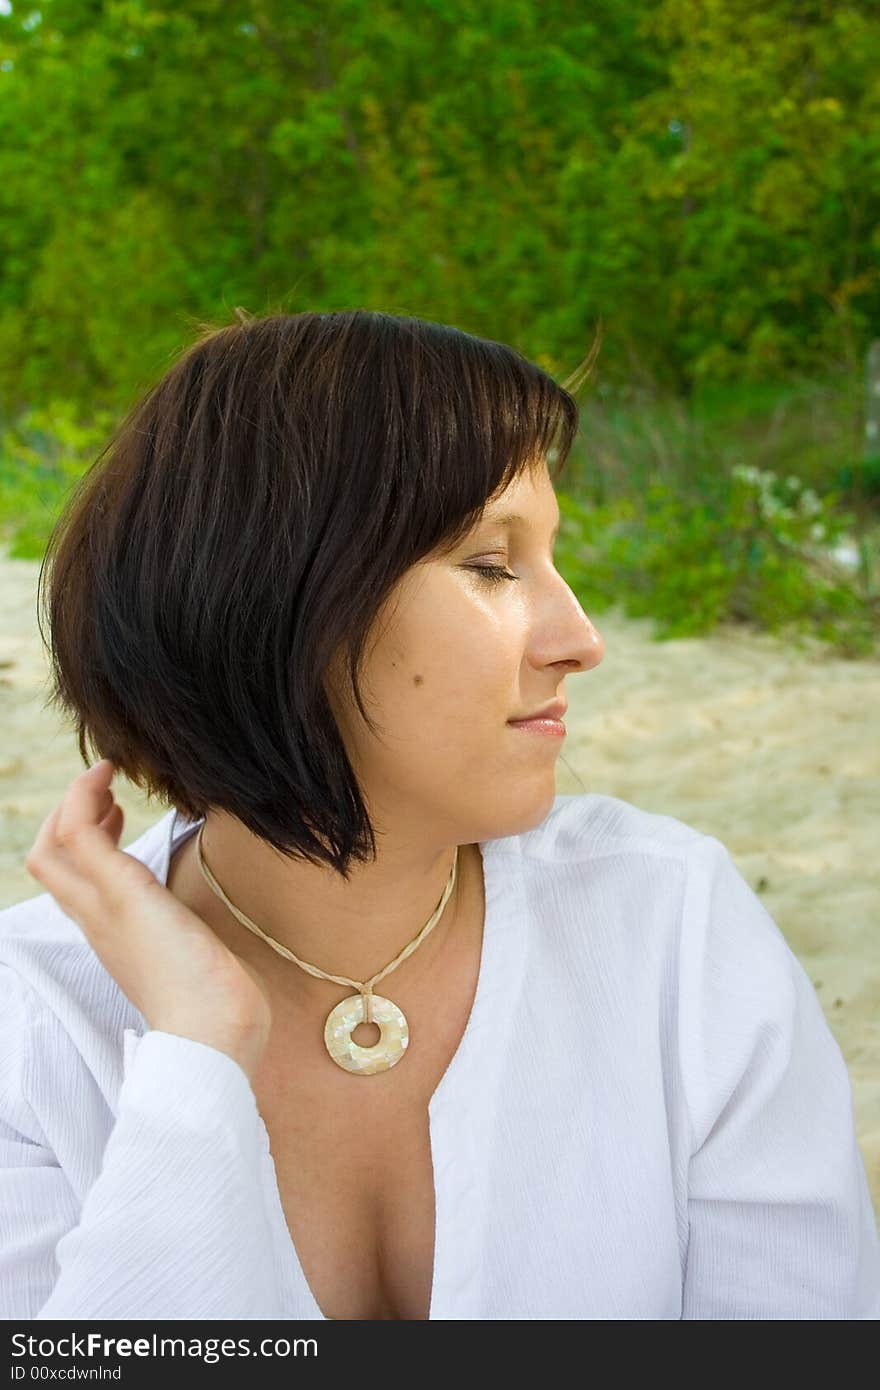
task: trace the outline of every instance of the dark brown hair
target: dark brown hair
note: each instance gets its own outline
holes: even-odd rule
[[[415,562],[460,543],[493,496],[537,461],[562,469],[578,427],[577,401],[540,368],[511,347],[437,323],[377,311],[249,315],[228,326],[201,326],[201,335],[133,408],[69,497],[49,540],[40,573],[38,602],[48,618],[52,690],[48,702],[73,719],[83,761],[109,757],[131,782],[192,819],[221,808],[284,855],[330,864],[346,878],[351,863],[376,856],[374,833],[323,684],[335,651],[344,652],[356,705],[371,728],[357,680],[371,624],[395,584]]]

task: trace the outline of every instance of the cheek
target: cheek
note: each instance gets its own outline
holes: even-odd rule
[[[509,664],[495,639],[486,633],[481,640],[475,640],[470,634],[450,633],[447,640],[428,643],[422,640],[401,660],[397,670],[398,689],[405,690],[407,702],[417,714],[431,713],[432,717],[460,726],[463,718],[479,724],[481,716],[504,704],[513,680]]]
[[[456,588],[435,597],[429,608],[425,608],[418,619],[408,626],[407,641],[410,657],[418,659],[428,669],[465,668],[493,679],[499,667],[515,659],[514,652],[521,636],[518,614],[501,604],[498,597],[490,599]]]
[[[458,583],[438,583],[436,588],[429,582],[399,606],[393,631],[387,631],[380,658],[374,668],[375,688],[383,713],[394,718],[400,738],[424,738],[424,720],[431,719],[433,736],[444,738],[448,730],[460,743],[465,732],[464,721],[473,729],[496,724],[506,713],[516,686],[521,650],[512,622],[502,623],[497,604],[463,591]]]

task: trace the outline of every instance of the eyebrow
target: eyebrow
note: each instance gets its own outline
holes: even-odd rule
[[[527,527],[529,524],[524,517],[516,513],[506,512],[495,514],[490,514],[482,518],[486,523],[503,526],[516,525]],[[561,514],[551,534],[551,539],[555,540],[558,536],[561,526],[562,519]]]

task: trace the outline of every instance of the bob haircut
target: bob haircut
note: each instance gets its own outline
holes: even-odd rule
[[[51,704],[74,722],[81,757],[110,758],[132,783],[194,820],[221,808],[285,856],[329,864],[347,879],[351,861],[365,862],[377,854],[374,831],[327,696],[325,681],[336,651],[346,654],[353,698],[371,730],[358,682],[370,629],[396,582],[424,556],[449,553],[478,521],[484,505],[529,466],[564,466],[579,425],[577,401],[545,372],[509,346],[433,322],[360,309],[253,317],[237,309],[234,325],[200,325],[200,336],[132,409],[67,499],[49,540],[38,578],[38,624],[50,658]],[[47,643],[39,610],[44,609],[50,631]]]

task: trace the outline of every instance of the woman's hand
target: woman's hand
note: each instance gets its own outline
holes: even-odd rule
[[[27,869],[79,925],[104,966],[152,1028],[188,1037],[230,1054],[252,1079],[269,1038],[272,1005],[258,974],[236,957],[197,915],[184,906],[143,863],[118,847],[125,817],[110,789],[115,764],[104,758],[72,780],[60,804],[46,817],[24,862]]]

